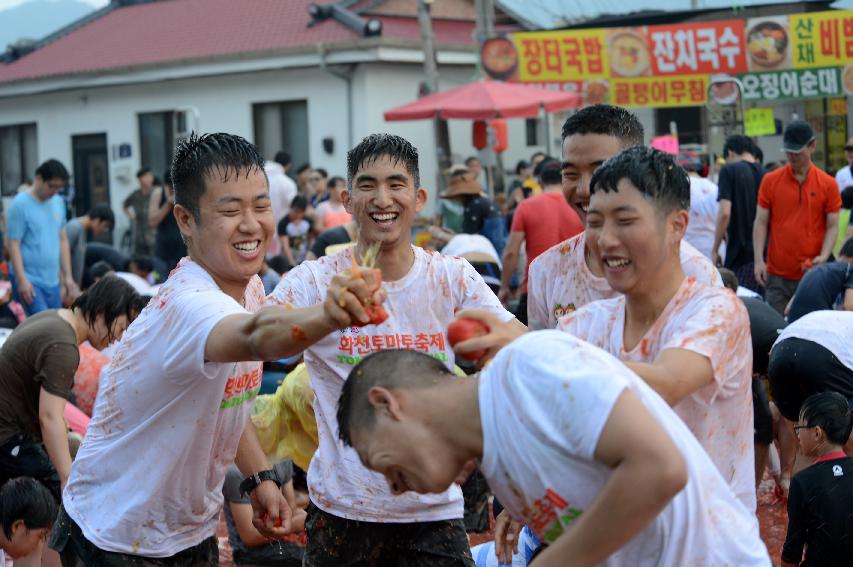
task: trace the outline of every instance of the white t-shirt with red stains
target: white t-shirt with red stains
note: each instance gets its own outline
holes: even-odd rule
[[[609,354],[564,333],[550,330],[528,333],[504,348],[481,374],[478,397],[483,434],[483,456],[479,467],[497,497],[515,519],[524,520],[539,538],[551,544],[572,527],[572,523],[591,507],[614,472],[611,468],[594,460],[595,449],[615,404],[625,390],[631,390],[664,429],[682,455],[687,469],[688,483],[643,530],[600,565],[608,567],[627,566],[770,567],[768,553],[760,538],[757,518],[735,496],[694,437],[667,404],[648,385]]]
[[[622,344],[625,322],[625,297],[621,295],[611,299],[593,302],[561,318],[558,328],[590,343],[625,361],[652,363],[661,352],[670,349],[682,349],[694,352],[708,359],[713,367],[713,380],[675,405],[674,409],[705,449],[734,492],[750,510],[755,510],[754,431],[751,388],[752,368],[752,350],[748,315],[742,303],[730,290],[702,285],[687,276],[659,317],[635,347],[627,352]]]
[[[545,251],[531,263],[528,278],[528,322],[531,329],[556,328],[559,318],[593,301],[611,298],[617,295],[604,277],[598,277],[591,272],[586,262],[586,237],[584,232]],[[680,258],[685,275],[694,277],[699,283],[719,287],[723,285],[719,273],[710,260],[683,239],[680,248]]]
[[[463,518],[463,501],[459,487],[455,485],[443,493],[422,495],[409,492],[399,496],[392,495],[384,477],[364,467],[355,451],[339,441],[336,408],[343,384],[353,367],[367,354],[385,349],[400,348],[416,350],[429,354],[453,368],[455,354],[447,341],[446,330],[457,310],[471,308],[487,309],[506,321],[513,318],[467,261],[414,247],[415,261],[409,273],[400,280],[383,284],[388,296],[384,306],[390,317],[383,324],[348,328],[332,334],[305,350],[305,360],[315,395],[314,408],[318,427],[319,445],[309,467],[308,482],[310,497],[318,507],[331,514],[354,520],[374,522],[423,522]],[[295,307],[309,306],[322,302],[333,277],[351,267],[353,248],[300,265],[287,273],[267,300]]]
[[[232,462],[261,383],[261,362],[211,363],[204,360],[206,341],[214,326],[227,316],[254,312],[264,304],[262,281],[255,275],[247,286],[242,305],[223,292],[208,273],[191,259],[185,257],[123,336],[114,353],[114,358],[101,374],[99,390],[86,436],[73,465],[63,497],[64,508],[80,527],[88,540],[103,550],[153,557],[167,557],[196,545],[215,534],[223,501],[221,487]]]

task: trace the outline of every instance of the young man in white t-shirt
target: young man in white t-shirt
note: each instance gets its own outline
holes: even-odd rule
[[[474,307],[485,310],[501,321],[514,321],[512,328],[524,329],[501,304],[472,266],[465,260],[426,251],[411,244],[411,227],[415,216],[428,200],[426,190],[420,186],[417,149],[401,137],[374,133],[348,153],[348,191],[344,202],[357,226],[357,246],[301,265],[287,273],[269,299],[290,307],[304,307],[319,303],[334,273],[349,269],[372,246],[380,245],[376,266],[382,271],[388,319],[377,326],[352,326],[331,335],[305,350],[305,360],[316,397],[314,405],[320,442],[307,474],[311,502],[306,523],[308,539],[305,555],[306,567],[373,564],[377,565],[446,566],[473,565],[463,524],[463,502],[459,486],[448,487],[440,494],[393,497],[382,477],[364,468],[355,452],[338,441],[335,406],[342,387],[353,366],[369,353],[387,349],[408,349],[426,353],[451,369],[455,359],[445,331],[458,309]]]
[[[610,354],[564,333],[545,331],[525,334],[501,350],[479,377],[456,378],[444,367],[422,354],[396,351],[373,354],[351,371],[337,406],[341,440],[354,447],[365,466],[383,475],[394,494],[442,492],[470,459],[479,459],[481,471],[512,517],[524,521],[548,547],[535,559],[536,566],[720,566],[770,566],[770,560],[759,535],[757,518],[736,498],[689,430],[660,396]]]
[[[165,566],[214,565],[218,559],[216,530],[223,501],[221,488],[228,469],[234,462],[248,479],[240,488],[251,497],[255,527],[266,537],[279,538],[289,533],[291,513],[248,419],[262,376],[261,361],[288,357],[338,328],[369,320],[362,304],[383,299],[381,292],[370,293],[367,281],[342,275],[334,278],[322,303],[302,310],[263,306],[264,292],[257,274],[275,229],[263,159],[253,145],[238,136],[226,134],[191,135],[177,147],[171,170],[177,199],[174,213],[189,252],[125,333],[101,379],[92,418],[63,495],[63,507],[51,537],[51,547],[60,552],[64,565],[102,566],[146,563],[149,558]]]
[[[528,276],[528,324],[532,329],[555,328],[560,317],[592,301],[614,297],[618,293],[611,288],[604,276],[604,270],[598,259],[589,253],[587,234],[583,232],[545,251],[531,263]],[[644,130],[636,116],[624,108],[608,105],[593,105],[580,110],[567,119],[562,128],[562,172],[564,197],[586,225],[590,196],[590,180],[597,167],[624,148],[643,144]],[[722,282],[713,264],[687,242],[681,242],[680,255],[685,273],[708,285],[722,286]]]
[[[586,229],[590,251],[604,265],[606,281],[622,296],[591,303],[561,319],[558,327],[619,357],[665,399],[690,428],[736,494],[751,511],[755,509],[753,418],[751,387],[752,356],[748,315],[741,302],[727,289],[703,285],[684,274],[679,257],[679,247],[688,223],[690,187],[686,172],[675,163],[673,157],[653,149],[637,147],[627,149],[604,164],[594,175]]]

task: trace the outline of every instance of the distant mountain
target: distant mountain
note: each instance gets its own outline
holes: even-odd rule
[[[74,21],[95,9],[91,4],[75,0],[65,0],[61,2],[42,0],[32,0],[4,10],[0,11],[0,53],[4,52],[7,45],[21,38],[40,39]]]

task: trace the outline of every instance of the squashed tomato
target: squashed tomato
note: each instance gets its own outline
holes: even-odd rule
[[[476,319],[462,317],[456,319],[450,323],[447,330],[448,340],[451,346],[469,339],[485,335],[489,333],[490,329],[482,322]],[[463,358],[470,361],[476,361],[485,356],[486,350],[480,350],[471,352],[458,354]]]

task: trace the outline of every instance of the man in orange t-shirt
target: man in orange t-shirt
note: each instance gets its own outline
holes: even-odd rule
[[[783,147],[789,164],[766,175],[760,184],[756,218],[753,231],[753,240],[756,280],[766,288],[766,301],[782,315],[806,269],[828,261],[837,236],[838,218],[841,202],[836,180],[815,166],[811,159],[816,147],[814,132],[807,122],[795,119],[786,127],[783,137]],[[766,265],[763,254],[769,226],[769,243]]]
[[[562,175],[560,162],[553,160],[540,163],[538,177],[544,192],[520,202],[514,214],[510,235],[503,254],[501,286],[498,295],[502,303],[506,304],[509,298],[509,290],[510,280],[516,268],[522,241],[524,241],[527,263],[520,301],[515,315],[522,323],[527,324],[527,276],[531,262],[549,248],[582,232],[584,227],[577,213],[571,209],[562,193]]]

